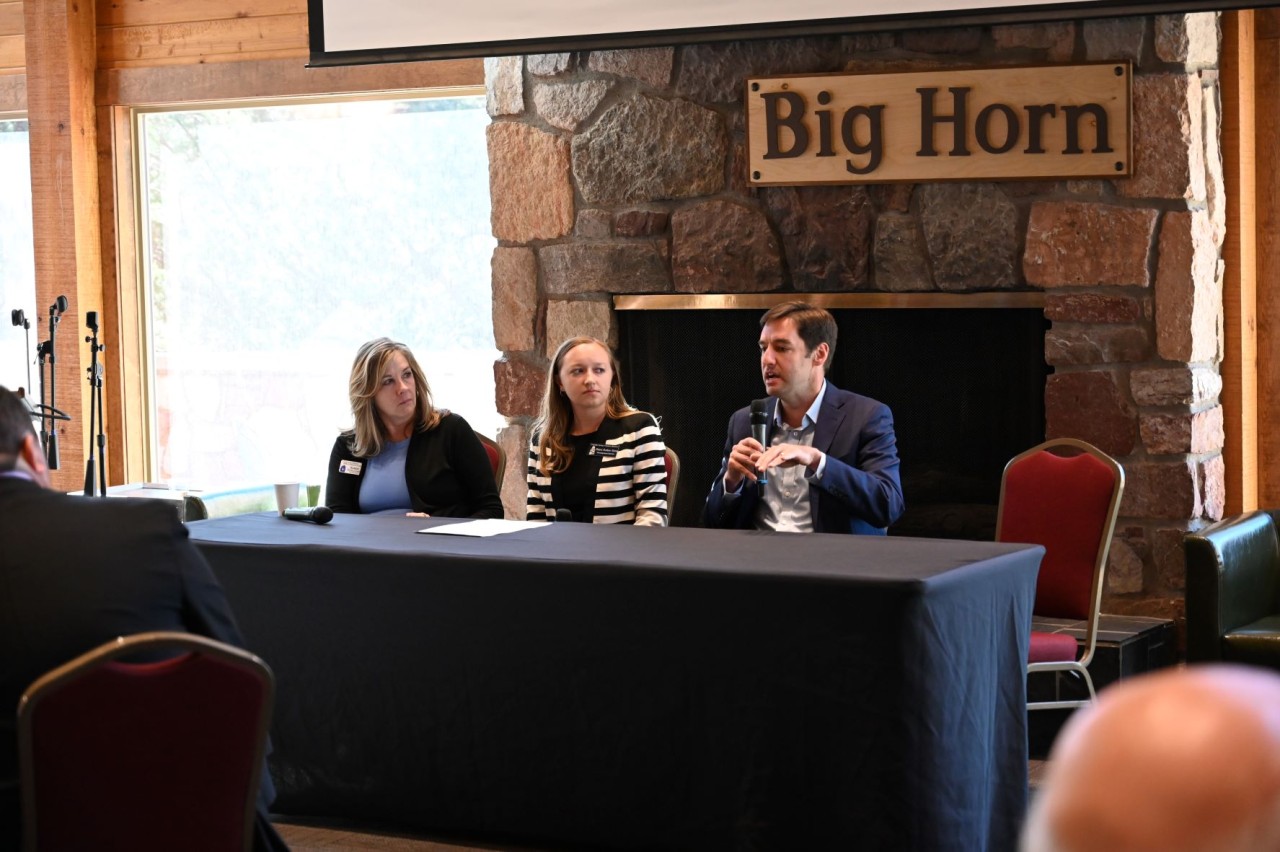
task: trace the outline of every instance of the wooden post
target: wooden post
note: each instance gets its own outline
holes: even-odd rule
[[[48,309],[61,294],[70,302],[58,329],[55,351],[57,406],[71,416],[71,421],[59,423],[60,469],[54,472],[54,486],[63,491],[79,490],[84,483],[89,404],[88,381],[89,351],[85,341],[85,313],[102,307],[98,183],[94,87],[96,60],[95,3],[82,0],[28,0],[24,5],[27,98],[30,136],[36,296],[43,341],[48,338]]]
[[[1274,154],[1280,147],[1280,117],[1276,114],[1280,100],[1280,10],[1268,8],[1255,11],[1256,21],[1256,101],[1261,105],[1256,118],[1256,150],[1268,152],[1257,164],[1258,238],[1256,263],[1258,315],[1257,350],[1262,355],[1258,359],[1257,394],[1257,422],[1272,427],[1259,430],[1259,505],[1269,508],[1280,507],[1280,431],[1273,424],[1280,424],[1280,305],[1280,167]]]
[[[1249,10],[1222,14],[1222,57],[1220,73],[1222,96],[1222,145],[1227,213],[1227,229],[1224,244],[1224,359],[1221,367],[1223,383],[1221,398],[1225,428],[1226,515],[1232,515],[1258,507],[1258,372],[1256,246],[1257,227],[1255,102],[1254,78],[1255,13]]]

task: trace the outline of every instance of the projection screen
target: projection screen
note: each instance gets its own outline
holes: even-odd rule
[[[977,23],[1013,23],[1046,20],[1239,8],[1240,0],[1082,0],[1075,2],[1028,0],[1008,7],[981,0],[680,0],[474,0],[470,2],[440,2],[436,0],[308,0],[312,66],[557,52],[590,49],[638,47],[751,38],[808,35]],[[1249,6],[1280,4],[1280,0],[1264,0]]]

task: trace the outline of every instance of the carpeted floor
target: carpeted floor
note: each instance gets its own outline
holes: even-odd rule
[[[378,831],[355,831],[350,828],[310,822],[277,822],[274,826],[293,852],[515,852],[515,850],[500,850],[496,847],[463,846]]]

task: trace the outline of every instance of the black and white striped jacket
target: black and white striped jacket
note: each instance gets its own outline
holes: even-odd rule
[[[596,466],[596,495],[592,513],[592,524],[628,523],[638,525],[666,526],[667,520],[665,448],[656,417],[646,412],[636,412],[620,418],[603,420],[597,434],[600,442],[618,449],[614,456],[575,457],[573,464],[590,464]],[[529,448],[527,474],[527,519],[532,520],[554,520],[556,508],[553,495],[553,477],[541,474],[537,468],[539,434],[534,434]]]

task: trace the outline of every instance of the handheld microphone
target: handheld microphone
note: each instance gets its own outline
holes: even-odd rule
[[[766,399],[758,399],[751,402],[750,417],[752,436],[762,447],[768,449],[768,404]],[[759,485],[766,485],[768,481],[767,472],[762,471],[757,474],[757,481]]]
[[[573,522],[573,516],[571,510],[564,508],[557,508],[555,514],[555,521],[560,522]]]
[[[297,521],[308,521],[318,524],[327,524],[333,517],[333,512],[328,506],[317,506],[313,507],[296,507],[286,508],[282,514],[285,519]]]

